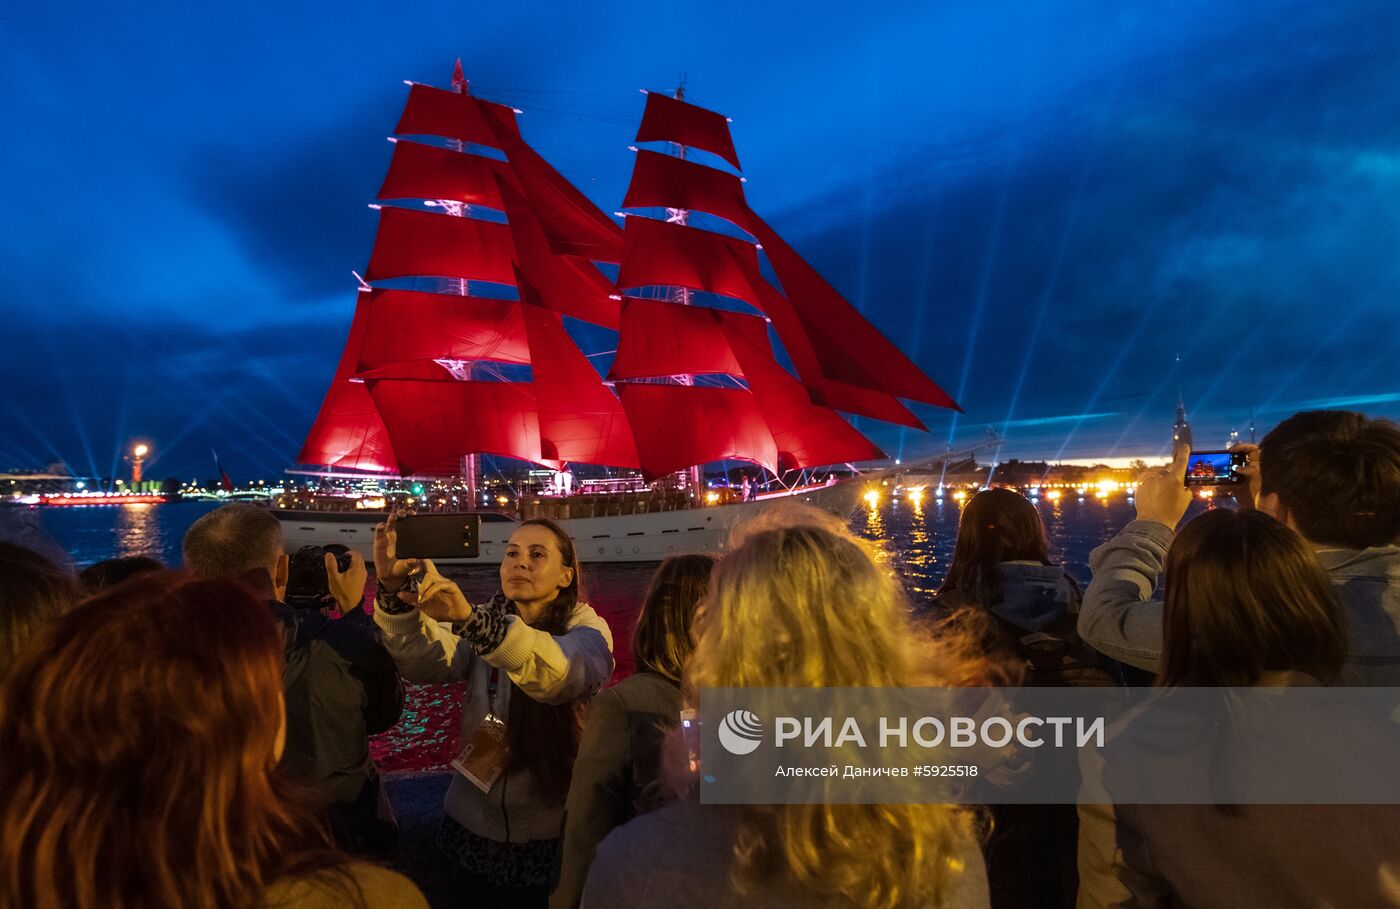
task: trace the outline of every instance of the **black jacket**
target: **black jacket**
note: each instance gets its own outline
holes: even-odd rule
[[[308,786],[322,805],[354,802],[377,776],[369,754],[368,736],[388,730],[400,719],[405,691],[394,662],[368,626],[349,619],[332,620],[315,610],[294,609],[276,601],[268,606],[283,626],[285,663],[283,673],[287,718],[287,734],[283,765],[292,777]]]
[[[551,909],[570,909],[579,905],[586,877],[599,842],[616,827],[671,800],[659,780],[664,735],[678,724],[681,698],[677,684],[654,672],[639,672],[598,693],[590,705],[588,722],[574,767],[565,813],[561,875],[550,901]]]

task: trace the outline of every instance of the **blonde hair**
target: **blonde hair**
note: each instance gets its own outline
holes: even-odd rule
[[[764,529],[750,528],[714,571],[705,610],[697,617],[697,645],[685,672],[684,689],[688,702],[698,704],[698,690],[708,687],[911,687],[955,684],[977,673],[963,664],[963,658],[914,626],[899,580],[873,557],[869,545],[825,521],[804,524],[799,511],[795,527],[770,520]],[[734,879],[741,891],[749,891],[770,877],[782,877],[823,898],[883,909],[940,903],[963,868],[962,857],[976,847],[972,812],[956,806],[937,804],[796,804],[735,807]]]

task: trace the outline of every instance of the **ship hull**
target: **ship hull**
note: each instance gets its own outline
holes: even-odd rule
[[[676,553],[721,553],[732,528],[781,503],[800,502],[845,515],[857,507],[869,480],[862,478],[747,502],[648,513],[560,519],[556,522],[572,537],[581,562],[586,564],[658,562]],[[362,553],[368,559],[372,557],[373,527],[386,517],[383,512],[330,513],[272,509],[282,524],[285,548],[290,553],[305,545],[344,544]],[[473,559],[438,560],[440,564],[455,566],[500,564],[506,543],[520,521],[500,514],[482,515],[478,556]]]

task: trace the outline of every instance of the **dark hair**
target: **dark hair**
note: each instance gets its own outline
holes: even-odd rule
[[[687,554],[667,558],[659,567],[653,577],[633,630],[631,647],[636,670],[653,672],[677,682],[681,680],[684,665],[694,646],[691,630],[697,606],[707,593],[710,574],[718,559],[707,554]]]
[[[545,704],[537,701],[511,682],[507,736],[512,765],[526,768],[532,773],[545,799],[550,802],[563,802],[567,794],[582,732],[586,699],[579,699],[561,704]],[[573,569],[571,580],[546,607],[532,628],[554,635],[563,635],[568,629],[570,619],[581,597],[581,574],[573,541],[565,531],[552,521],[540,518],[524,521],[517,527],[538,526],[548,529],[556,539],[564,565]]]
[[[989,606],[1001,601],[1003,593],[998,564],[1009,561],[1031,561],[1051,565],[1044,525],[1035,506],[1021,494],[1008,489],[994,488],[978,492],[964,506],[952,560],[938,595],[956,591],[963,596],[984,606]]]
[[[1393,544],[1400,538],[1400,424],[1347,411],[1311,411],[1298,413],[1279,424],[1263,438],[1260,447],[1260,494],[1276,493],[1292,522],[1307,539],[1318,544],[1360,548]]]
[[[34,551],[11,543],[0,542],[0,618],[0,680],[4,679],[8,671],[24,650],[32,637],[75,603],[81,596],[81,589],[70,575]]]
[[[182,546],[184,566],[199,578],[242,578],[255,571],[270,571],[283,553],[283,539],[280,521],[267,509],[244,503],[231,503],[215,509],[197,520],[184,535]]]
[[[1344,618],[1333,585],[1302,537],[1262,512],[1215,509],[1188,522],[1177,535],[1168,552],[1165,569],[1164,646],[1158,686],[1241,687],[1255,685],[1267,671],[1302,671],[1325,683],[1333,680],[1343,665],[1346,649]]]
[[[0,807],[0,904],[45,909],[129,909],[149,905],[236,908],[262,904],[266,889],[280,878],[343,867],[322,830],[276,768],[275,744],[281,724],[282,639],[266,608],[235,582],[187,580],[172,572],[149,573],[92,598],[65,615],[16,666],[0,708],[0,790],[7,794]],[[191,634],[191,616],[197,616],[199,633]]]
[[[79,574],[78,580],[88,595],[92,595],[102,592],[140,574],[162,570],[164,566],[154,558],[143,556],[129,556],[100,561],[89,566]]]

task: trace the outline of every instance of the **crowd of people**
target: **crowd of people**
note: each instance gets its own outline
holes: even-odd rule
[[[587,604],[581,566],[571,538],[547,519],[522,522],[508,541],[496,596],[475,604],[430,561],[397,558],[395,517],[375,529],[373,613],[362,604],[371,579],[361,556],[326,553],[322,608],[299,607],[277,519],[256,506],[226,505],[197,520],[184,539],[182,571],[145,558],[101,562],[74,576],[31,549],[0,542],[0,908],[134,909],[138,907],[426,907],[417,885],[394,869],[402,855],[392,808],[369,753],[369,738],[399,722],[406,682],[466,681],[459,744],[436,841],[455,907],[789,907],[1400,906],[1400,807],[1384,805],[1112,805],[1103,794],[1103,770],[1086,761],[1080,805],[826,804],[710,805],[697,797],[699,769],[678,725],[705,688],[1100,687],[1396,686],[1400,678],[1400,425],[1348,412],[1304,412],[1283,421],[1249,455],[1234,507],[1217,507],[1187,521],[1186,451],[1139,483],[1135,519],[1092,554],[1087,587],[1053,559],[1037,507],[1013,490],[985,489],[965,504],[948,573],[932,602],[912,602],[889,553],[853,534],[843,518],[801,506],[772,506],[734,531],[724,556],[682,555],[661,563],[632,629],[613,629]],[[636,672],[612,686],[614,633],[629,633]]]

